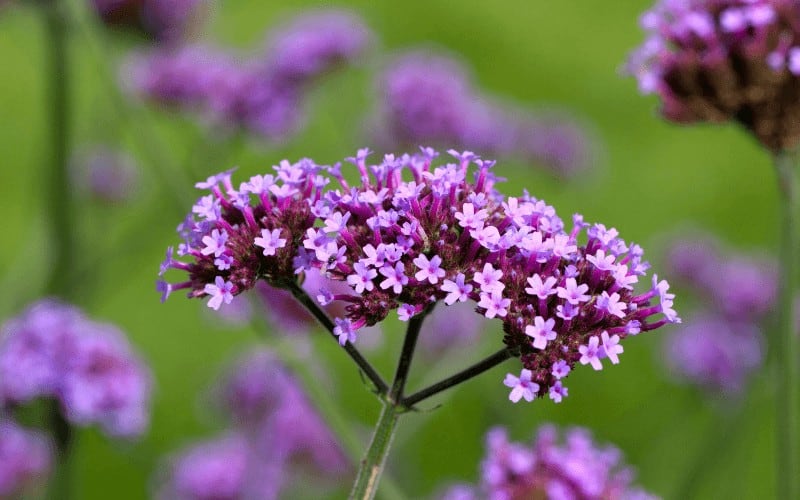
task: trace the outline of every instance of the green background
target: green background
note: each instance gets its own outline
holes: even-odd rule
[[[112,143],[130,152],[141,165],[142,188],[130,204],[110,207],[81,202],[75,224],[82,262],[73,273],[75,301],[95,318],[119,324],[151,365],[156,379],[151,431],[139,444],[109,442],[94,430],[80,431],[75,466],[77,498],[140,498],[148,496],[165,455],[193,441],[215,436],[225,423],[207,404],[208,389],[232,357],[255,346],[263,332],[226,327],[210,320],[204,304],[175,295],[162,306],[153,286],[164,249],[177,241],[174,229],[194,197],[188,183],[238,164],[238,178],[266,171],[280,159],[307,156],[326,164],[350,155],[361,145],[364,121],[374,105],[372,78],[387,54],[431,43],[459,53],[473,68],[477,85],[484,91],[531,108],[565,107],[592,126],[599,147],[590,172],[570,182],[558,181],[529,165],[504,161],[496,171],[510,180],[504,191],[515,195],[523,186],[556,207],[563,219],[578,211],[589,221],[617,227],[625,240],[642,243],[657,273],[664,244],[688,227],[706,227],[740,249],[773,248],[777,240],[776,189],[769,159],[738,127],[675,127],[656,115],[657,99],[638,95],[635,80],[619,74],[626,55],[643,39],[636,17],[650,5],[643,1],[589,2],[432,0],[395,2],[341,2],[361,14],[376,34],[376,45],[366,66],[341,70],[311,90],[306,129],[288,143],[276,147],[245,139],[232,146],[221,134],[209,134],[187,117],[164,114],[120,102],[113,78],[124,55],[137,46],[132,38],[99,32],[78,2],[71,4],[80,21],[72,26],[69,51],[72,58],[73,144]],[[444,403],[434,411],[404,417],[389,463],[389,472],[410,498],[429,494],[446,481],[477,480],[486,429],[505,424],[515,440],[529,439],[542,422],[590,427],[599,441],[620,446],[645,490],[675,499],[693,476],[692,496],[699,498],[761,498],[774,496],[772,385],[761,374],[741,400],[716,401],[671,380],[660,360],[664,329],[626,341],[622,364],[598,372],[579,368],[569,378],[570,397],[558,406],[542,399],[532,404],[510,404],[501,382],[505,372],[519,370],[513,360],[427,404]],[[0,209],[3,216],[0,252],[0,319],[12,316],[41,294],[50,269],[45,204],[48,169],[46,74],[41,20],[30,5],[0,12]],[[268,30],[292,14],[320,3],[228,0],[215,7],[202,38],[256,52]],[[315,332],[312,362],[325,368],[319,383],[330,390],[344,415],[365,441],[380,408],[342,352],[321,332]],[[434,361],[420,357],[412,368],[411,390],[499,348],[501,334],[491,329],[477,345]],[[384,346],[368,354],[387,377],[392,371],[403,333],[395,323],[386,326]],[[696,305],[677,288],[676,309],[686,317]],[[346,485],[331,495],[344,496]],[[714,440],[722,428],[727,438]]]

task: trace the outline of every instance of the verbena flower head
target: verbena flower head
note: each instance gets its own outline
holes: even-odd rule
[[[100,19],[109,26],[130,28],[138,31],[155,40],[165,42],[175,42],[184,37],[193,25],[200,21],[207,6],[206,0],[92,0],[91,4]]]
[[[509,374],[506,385],[514,381],[512,399],[542,397],[558,400],[566,394],[557,364],[589,364],[598,371],[604,362],[618,363],[622,339],[678,321],[668,283],[653,276],[646,291],[635,294],[633,287],[649,268],[640,246],[623,241],[614,228],[586,224],[578,214],[568,232],[552,206],[525,193],[518,197],[506,197],[495,189],[494,162],[482,160],[470,152],[451,152],[454,161],[433,165],[437,153],[427,148],[417,155],[387,155],[376,163],[367,163],[367,149],[348,159],[360,180],[351,184],[341,172],[340,165],[320,166],[307,159],[294,164],[282,162],[271,175],[257,176],[235,189],[227,172],[197,185],[211,191],[193,207],[193,213],[179,228],[184,240],[176,252],[191,262],[176,261],[170,247],[161,272],[172,268],[188,273],[188,280],[173,285],[160,280],[158,288],[165,300],[171,291],[188,288],[190,297],[209,297],[208,306],[217,309],[262,279],[275,286],[284,286],[304,269],[317,268],[329,278],[350,284],[350,292],[325,296],[323,301],[346,303],[346,316],[337,319],[334,331],[342,344],[355,341],[361,328],[378,323],[394,312],[403,321],[426,311],[433,302],[452,303],[470,301],[483,316],[503,322],[504,344],[522,360],[522,377]]]
[[[372,126],[374,138],[386,148],[421,144],[456,145],[473,148],[480,153],[513,157],[545,166],[558,175],[569,176],[586,167],[591,148],[586,130],[567,116],[553,112],[543,115],[520,111],[518,106],[511,107],[495,103],[473,86],[471,75],[467,68],[455,58],[441,53],[416,51],[403,54],[390,61],[378,84],[382,104]]]
[[[75,425],[97,424],[107,433],[114,436],[135,436],[144,432],[148,423],[150,375],[143,363],[131,350],[123,334],[114,326],[94,322],[86,318],[76,308],[54,301],[47,300],[36,303],[18,317],[7,322],[0,333],[0,408],[27,402],[40,397],[57,399],[66,418]]]
[[[0,416],[0,496],[4,498],[17,498],[17,494],[24,490],[26,484],[44,476],[50,467],[51,459],[51,447],[46,437],[42,434],[24,429],[8,418]]]
[[[486,498],[492,500],[520,500],[534,498],[546,498],[555,500],[583,498],[600,499],[649,499],[656,498],[633,486],[634,473],[622,463],[622,453],[612,446],[599,447],[593,440],[588,430],[580,428],[573,428],[566,431],[563,444],[559,444],[558,431],[554,426],[547,425],[541,428],[532,444],[509,442],[505,429],[497,428],[490,430],[486,437],[487,453],[482,465],[482,474],[480,484],[476,489],[461,485],[451,488],[441,498],[449,500],[474,500],[478,498]]]
[[[763,335],[758,326],[746,321],[734,320],[712,313],[700,313],[667,337],[666,342],[667,361],[674,372],[680,377],[715,393],[731,394],[741,392],[749,375],[760,366],[763,360]]]
[[[669,120],[682,123],[737,121],[747,128],[765,147],[773,151],[791,149],[800,142],[800,123],[794,118],[799,111],[796,96],[800,90],[800,9],[791,0],[659,0],[653,8],[642,16],[641,24],[648,34],[646,41],[629,59],[628,71],[638,77],[641,92],[658,94],[662,101],[662,114]]]

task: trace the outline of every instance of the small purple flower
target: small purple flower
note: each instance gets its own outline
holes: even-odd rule
[[[457,302],[465,302],[474,288],[470,283],[465,283],[465,276],[462,272],[457,274],[455,281],[445,279],[440,289],[448,294],[444,299],[445,304],[449,306]]]
[[[502,296],[502,292],[496,291],[490,292],[492,293],[481,292],[479,301],[477,305],[478,307],[486,309],[484,315],[490,319],[497,317],[505,317],[508,312],[507,308],[511,305],[511,300]]]
[[[532,402],[539,390],[539,385],[531,381],[532,371],[523,368],[519,377],[517,377],[512,374],[507,374],[503,382],[505,386],[512,389],[509,395],[509,400],[516,403],[522,398],[529,402]]]
[[[564,287],[559,286],[557,289],[557,296],[564,299],[570,304],[575,306],[590,299],[590,296],[585,293],[589,290],[588,284],[582,284],[578,285],[575,278],[567,278]]]
[[[560,381],[556,381],[549,391],[549,395],[550,399],[554,401],[554,403],[560,403],[564,398],[568,396],[568,388],[564,387]]]
[[[445,270],[440,267],[442,260],[440,256],[434,255],[430,260],[424,254],[420,254],[413,262],[420,270],[415,274],[415,278],[419,281],[428,281],[432,284],[438,283],[439,279],[444,277],[446,273]]]
[[[602,349],[606,357],[608,357],[612,364],[618,364],[619,360],[618,355],[624,351],[623,346],[619,345],[619,335],[614,335],[610,337],[605,330],[601,335],[602,345]],[[593,362],[592,364],[593,368],[595,366]]]
[[[261,229],[261,236],[254,239],[255,245],[263,248],[263,256],[271,256],[275,255],[277,250],[286,246],[287,239],[281,238],[280,239],[281,233],[280,229],[275,229],[271,231],[267,229]]]
[[[230,281],[226,281],[220,276],[216,276],[214,284],[205,284],[204,292],[211,297],[207,306],[217,311],[222,303],[230,304],[233,299],[233,291],[235,287]]]
[[[349,318],[335,318],[335,325],[333,332],[339,339],[339,344],[343,346],[348,342],[354,343],[357,337],[357,332]]]
[[[374,284],[372,280],[377,276],[378,272],[374,269],[369,269],[362,260],[354,264],[354,274],[349,275],[347,278],[347,283],[352,286],[356,293],[362,293],[365,291],[372,291],[374,288]]]
[[[480,289],[487,294],[496,293],[494,292],[500,293],[506,286],[499,280],[502,278],[503,274],[502,270],[496,269],[490,263],[486,263],[483,268],[482,272],[476,272],[473,278],[474,282],[480,285]]]
[[[400,294],[404,285],[408,284],[408,278],[405,274],[405,269],[402,262],[397,262],[394,267],[387,265],[380,269],[380,274],[387,278],[380,283],[380,289],[387,289],[391,288],[395,294]]]
[[[202,238],[202,242],[206,245],[201,251],[202,254],[207,256],[212,255],[215,257],[220,257],[225,250],[225,245],[228,239],[228,233],[224,230],[221,231],[214,229],[211,234]]]
[[[596,370],[602,370],[602,364],[600,358],[600,354],[601,352],[599,344],[599,338],[596,336],[592,336],[589,340],[588,344],[579,346],[579,352],[581,355],[579,362],[583,365],[590,364]]]
[[[620,295],[615,292],[610,295],[605,291],[603,291],[597,300],[595,307],[600,310],[623,319],[628,305],[623,302],[620,302]]]
[[[563,360],[559,360],[553,364],[552,370],[551,372],[554,377],[559,380],[567,376],[571,370],[570,366]]]
[[[555,320],[551,318],[546,320],[540,316],[534,317],[534,324],[525,326],[525,334],[533,338],[532,346],[537,349],[545,349],[548,341],[553,340],[557,337],[557,333],[552,329],[555,325]]]
[[[527,278],[527,281],[530,286],[525,288],[525,290],[528,294],[537,296],[541,299],[547,299],[548,296],[558,293],[558,290],[553,288],[556,285],[557,281],[555,277],[548,277],[544,282],[539,274],[535,274],[531,277]]]
[[[415,307],[409,304],[402,304],[398,309],[398,316],[401,321],[409,321],[412,317],[416,315],[418,311]]]

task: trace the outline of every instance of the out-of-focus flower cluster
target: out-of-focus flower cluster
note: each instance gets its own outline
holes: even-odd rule
[[[562,381],[578,362],[602,370],[602,360],[618,363],[623,338],[678,321],[668,283],[653,276],[651,287],[640,295],[632,287],[649,269],[640,246],[623,241],[614,228],[587,224],[576,214],[569,233],[552,207],[526,193],[519,197],[506,197],[494,189],[493,161],[484,161],[471,153],[450,151],[455,161],[434,166],[435,150],[425,149],[416,155],[387,155],[377,164],[367,164],[367,149],[349,159],[361,180],[353,185],[343,176],[341,165],[318,165],[307,159],[292,164],[283,160],[273,174],[255,176],[235,189],[227,172],[196,185],[211,192],[201,198],[178,229],[183,239],[176,252],[191,262],[176,261],[171,247],[161,267],[161,274],[172,268],[188,273],[188,280],[175,284],[158,281],[163,300],[174,290],[189,289],[189,297],[209,297],[208,307],[218,308],[263,279],[272,286],[285,287],[306,269],[319,269],[326,277],[350,285],[345,294],[322,289],[316,298],[323,305],[335,302],[346,304],[346,316],[336,318],[334,332],[342,345],[356,340],[358,329],[381,322],[394,310],[401,321],[426,312],[433,303],[475,302],[478,314],[503,321],[505,346],[522,360],[521,376],[507,375],[512,401],[548,396],[558,403],[567,393]]]
[[[91,0],[91,6],[102,21],[108,26],[132,29],[141,33],[148,37],[160,42],[174,43],[184,38],[194,25],[198,24],[208,8],[208,0]]]
[[[27,484],[44,475],[49,469],[51,461],[51,445],[42,434],[24,429],[8,418],[0,415],[0,498],[17,498],[15,495],[24,490]]]
[[[725,255],[720,249],[720,244],[711,235],[699,235],[674,242],[668,252],[668,268],[670,273],[694,292],[703,302],[702,308],[681,328],[671,333],[666,340],[667,360],[674,371],[683,378],[714,392],[733,393],[741,391],[749,374],[762,364],[764,343],[761,324],[774,305],[777,292],[777,272],[775,263],[768,259],[751,257],[743,254]]]
[[[242,360],[224,379],[218,391],[219,398],[231,417],[232,429],[220,438],[194,445],[183,451],[172,460],[169,477],[161,492],[161,497],[182,500],[251,498],[268,499],[278,498],[284,489],[290,486],[291,472],[299,465],[309,466],[319,479],[319,473],[332,479],[348,472],[350,466],[334,437],[314,408],[293,376],[267,351],[257,351]]]
[[[481,94],[473,85],[471,76],[465,65],[453,57],[440,53],[414,51],[402,55],[389,62],[378,82],[380,109],[370,124],[372,141],[389,150],[428,144],[468,147],[484,155],[511,157],[541,165],[559,176],[569,177],[585,169],[589,164],[592,147],[587,131],[576,122],[565,115],[554,112],[537,114],[521,111],[518,106],[504,106]]]
[[[176,108],[198,112],[215,124],[246,130],[270,140],[282,140],[297,131],[302,121],[302,102],[309,86],[338,65],[356,62],[366,51],[371,35],[362,20],[353,14],[342,11],[320,11],[301,15],[272,35],[266,52],[248,60],[241,59],[223,50],[198,44],[175,47],[162,47],[147,53],[137,55],[128,65],[125,78],[134,92],[151,101]]]
[[[657,93],[662,101],[662,114],[669,120],[684,123],[737,121],[750,130],[763,145],[773,151],[791,149],[800,142],[800,121],[795,119],[800,109],[800,6],[793,0],[659,0],[653,8],[642,16],[641,24],[648,34],[646,41],[629,59],[627,70],[638,78],[640,90],[645,93]]]
[[[0,332],[0,407],[9,409],[37,398],[52,398],[58,401],[64,416],[71,424],[82,426],[97,424],[110,436],[136,437],[145,431],[149,420],[149,400],[151,381],[149,372],[143,363],[132,351],[123,333],[114,326],[91,321],[74,307],[51,300],[43,300],[33,305],[19,316],[8,321]]]
[[[493,500],[522,500],[536,498],[547,498],[551,500],[590,499],[613,499],[642,500],[656,498],[633,486],[634,472],[623,464],[621,452],[612,446],[601,447],[594,443],[588,430],[580,428],[569,429],[565,434],[564,444],[559,444],[557,428],[547,425],[540,429],[533,444],[509,442],[505,429],[497,428],[490,430],[486,437],[487,453],[482,465],[482,473],[479,486],[457,485],[448,490],[441,496],[441,500],[475,500],[482,498]]]

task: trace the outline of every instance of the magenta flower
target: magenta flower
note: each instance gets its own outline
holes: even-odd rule
[[[516,499],[539,498],[564,499],[586,498],[597,499],[653,499],[654,497],[633,486],[634,476],[630,468],[621,462],[622,455],[619,450],[611,446],[601,447],[594,443],[588,430],[580,428],[568,429],[563,445],[558,443],[558,431],[554,426],[546,425],[541,428],[532,443],[509,442],[505,429],[493,428],[486,435],[487,453],[481,465],[482,473],[480,483],[476,488],[458,484],[439,498],[452,500],[503,499]]]
[[[746,128],[770,151],[791,150],[800,140],[800,128],[794,119],[797,100],[792,97],[800,84],[800,67],[798,55],[800,13],[793,2],[785,0],[720,0],[712,2],[691,2],[672,0],[659,0],[653,8],[642,16],[641,25],[647,32],[647,40],[630,57],[626,70],[637,77],[642,93],[657,93],[662,99],[662,113],[666,119],[680,123],[737,121]]]

